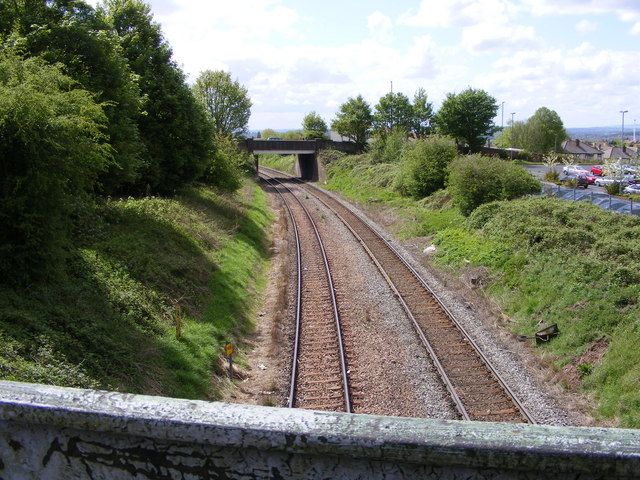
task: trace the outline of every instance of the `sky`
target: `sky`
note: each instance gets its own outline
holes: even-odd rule
[[[567,128],[622,125],[623,118],[627,135],[633,131],[636,119],[640,134],[640,0],[262,0],[147,0],[153,15],[190,83],[204,70],[224,70],[247,89],[253,104],[248,129],[300,129],[304,115],[315,111],[330,125],[342,103],[361,94],[373,108],[388,91],[400,92],[412,99],[418,89],[423,87],[437,112],[448,93],[459,93],[468,88],[482,89],[495,98],[499,108],[494,124],[507,126],[511,120],[525,121],[541,106],[557,111]]]

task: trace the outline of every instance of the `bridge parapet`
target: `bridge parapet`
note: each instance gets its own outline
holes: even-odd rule
[[[213,478],[240,479],[276,478],[287,479],[310,478],[407,479],[440,478],[444,479],[477,478],[553,479],[640,478],[640,430],[543,426],[451,421],[346,414],[186,400],[0,381],[0,477],[16,479],[74,478],[78,479]]]
[[[321,150],[326,149],[332,149],[348,153],[357,153],[357,145],[352,142],[337,142],[330,140],[323,139],[303,140],[263,140],[250,138],[243,141],[239,142],[239,147],[242,151],[246,151],[257,154],[262,153],[278,153],[305,154],[316,153]]]

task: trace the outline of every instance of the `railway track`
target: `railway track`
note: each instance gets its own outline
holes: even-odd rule
[[[285,185],[263,174],[263,180],[281,197],[290,217],[294,233],[296,250],[297,284],[294,350],[292,356],[291,378],[288,404],[290,408],[304,408],[320,410],[352,412],[351,398],[340,318],[332,277],[324,246],[316,225],[310,213],[297,196]]]
[[[413,324],[417,333],[428,352],[462,419],[480,421],[494,421],[520,423],[536,423],[477,345],[411,265],[361,217],[326,193],[316,187],[304,184],[304,188],[334,212],[361,243],[396,294]]]

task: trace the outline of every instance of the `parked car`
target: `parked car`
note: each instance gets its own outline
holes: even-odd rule
[[[577,174],[590,173],[582,167],[577,165],[565,165],[562,170],[563,174],[566,175],[572,175]]]
[[[602,176],[603,174],[603,166],[601,165],[593,165],[590,170],[592,174],[598,176]]]
[[[588,187],[589,183],[585,174],[572,174],[568,175],[565,175],[558,180],[562,183],[572,182],[576,181],[576,187],[582,187],[586,189]]]
[[[600,177],[595,179],[595,185],[600,186],[604,186],[618,182],[615,178],[607,177]]]
[[[596,177],[589,172],[586,172],[584,175],[590,185],[595,183]],[[581,173],[580,175],[582,175]]]
[[[624,188],[624,193],[628,194],[639,195],[640,195],[640,184],[631,184]]]

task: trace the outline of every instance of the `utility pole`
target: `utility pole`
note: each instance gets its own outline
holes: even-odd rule
[[[501,107],[502,112],[501,127],[501,131],[505,130],[504,129],[504,106],[505,102],[503,100]]]
[[[622,146],[624,146],[624,115],[629,111],[627,110],[621,110],[620,112],[622,115],[622,129],[621,136]]]
[[[515,112],[512,112],[511,114],[512,118],[511,123],[511,129],[512,127],[510,138],[510,144],[511,148],[510,153],[510,159],[513,160],[513,151],[514,131],[514,118]]]

